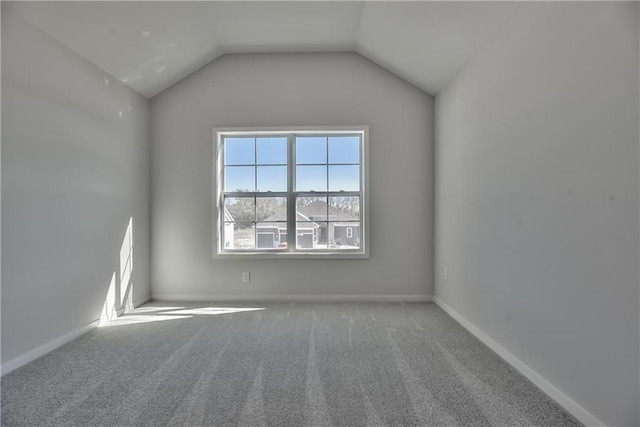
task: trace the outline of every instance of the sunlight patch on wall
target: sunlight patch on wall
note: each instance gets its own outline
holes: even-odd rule
[[[99,326],[104,326],[112,320],[116,318],[116,310],[115,306],[116,296],[115,294],[116,290],[116,273],[114,272],[111,279],[108,289],[106,297],[101,313],[100,317]]]
[[[128,290],[133,271],[133,241],[132,218],[130,218],[120,250],[120,301],[121,305],[126,307],[125,300],[127,296],[127,290],[131,295],[133,290]],[[132,301],[132,297],[128,298]]]
[[[119,254],[119,276],[116,271],[113,273],[100,316],[99,326],[104,326],[115,320],[119,314],[132,312],[134,308],[133,303],[133,285],[132,281],[133,267],[133,218],[130,216],[121,246]]]

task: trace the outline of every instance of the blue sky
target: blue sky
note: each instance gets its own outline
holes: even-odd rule
[[[340,137],[296,137],[296,191],[359,191],[359,136],[342,136]],[[267,138],[225,138],[225,164],[230,166],[225,169],[226,180],[225,191],[235,191],[239,189],[263,191],[287,191],[287,139],[283,137],[269,137]]]

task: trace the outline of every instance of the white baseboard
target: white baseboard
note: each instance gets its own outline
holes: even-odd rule
[[[152,299],[148,296],[137,301],[132,303],[134,308],[138,307],[150,301]],[[116,317],[120,317],[125,314],[126,308],[127,307],[120,307],[122,308],[117,309],[115,313],[116,313]]]
[[[0,371],[2,376],[48,353],[68,343],[90,331],[98,326],[100,320],[97,320],[79,329],[66,334],[13,359],[1,366]]]
[[[222,302],[243,301],[251,302],[270,301],[280,301],[319,302],[373,302],[377,301],[382,302],[432,302],[434,298],[430,295],[292,295],[288,294],[284,295],[200,295],[168,294],[154,294],[150,299],[160,301],[207,301],[211,302],[216,301]]]
[[[551,383],[519,359],[498,343],[445,303],[439,297],[434,297],[433,301],[459,323],[513,367],[517,370],[581,422],[587,426],[605,426],[605,424],[562,392]]]
[[[140,299],[134,302],[133,301],[133,306],[136,307],[138,307],[152,300],[150,296],[146,296],[146,297]]]

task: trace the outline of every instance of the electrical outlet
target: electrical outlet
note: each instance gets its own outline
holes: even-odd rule
[[[250,273],[248,272],[243,272],[242,275],[242,282],[245,283],[250,283]]]
[[[444,268],[444,280],[447,281],[448,281],[448,279],[449,273],[448,268]]]

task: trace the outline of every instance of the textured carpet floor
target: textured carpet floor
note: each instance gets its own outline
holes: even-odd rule
[[[366,303],[317,304],[295,303],[228,303],[220,304],[152,302],[1,378],[2,425],[111,426],[141,425],[228,426],[360,426],[405,425],[462,426],[541,426],[580,425],[576,420],[434,304]]]

